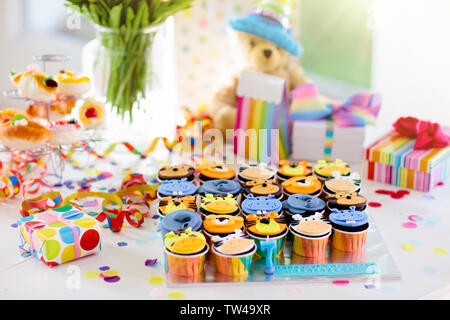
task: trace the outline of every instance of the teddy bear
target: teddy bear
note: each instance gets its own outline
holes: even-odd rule
[[[230,21],[230,25],[233,30],[234,41],[231,53],[241,61],[240,69],[228,79],[227,83],[224,85],[215,93],[209,106],[209,112],[214,122],[214,127],[221,130],[224,135],[227,128],[232,130],[235,126],[237,109],[236,104],[237,96],[236,91],[240,75],[242,71],[252,71],[280,77],[285,79],[289,92],[302,84],[310,82],[296,58],[300,56],[303,50],[300,44],[292,38],[289,30],[277,20],[265,13],[257,13],[253,12],[242,18]]]

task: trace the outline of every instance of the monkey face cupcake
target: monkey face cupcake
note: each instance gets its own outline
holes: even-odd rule
[[[262,196],[256,197],[251,194],[249,194],[246,199],[242,201],[241,206],[244,217],[252,214],[259,215],[264,215],[270,212],[278,213],[282,210],[282,205],[281,201],[275,198],[271,195],[267,196]]]
[[[268,180],[256,179],[258,180],[247,181],[244,186],[244,196],[247,197],[247,195],[252,194],[257,197],[260,196],[264,196],[273,195],[273,197],[280,200],[283,196],[282,187],[273,180],[274,179]]]
[[[175,165],[173,166],[164,166],[159,170],[158,175],[158,179],[161,181],[168,180],[181,179],[185,178],[188,181],[193,181],[195,178],[195,170],[193,166],[189,165]]]
[[[364,211],[367,206],[367,200],[364,196],[360,195],[355,192],[339,192],[328,196],[327,207],[330,213],[333,209],[342,210],[349,210],[352,206],[358,211]]]
[[[203,183],[210,180],[219,179],[223,179],[232,180],[235,178],[236,174],[235,170],[227,165],[222,163],[221,164],[213,163],[204,164],[198,165],[197,170],[198,168],[199,174],[199,183]]]
[[[160,199],[167,196],[176,196],[181,197],[191,195],[195,195],[197,191],[197,188],[195,184],[186,180],[185,178],[178,180],[165,180],[158,186],[157,193],[158,198]]]
[[[348,164],[344,162],[340,159],[336,159],[335,161],[331,161],[321,160],[318,161],[314,168],[314,172],[319,179],[323,181],[337,174],[341,176],[348,176],[351,174],[351,170]]]
[[[286,160],[282,160],[279,165],[279,169],[277,171],[277,178],[279,182],[282,182],[289,179],[293,177],[304,176],[308,176],[312,174],[311,164],[307,161],[290,162]]]
[[[207,194],[211,194],[214,196],[225,196],[230,193],[235,199],[241,193],[243,189],[241,185],[237,182],[233,180],[221,179],[216,180],[210,180],[203,183],[198,189],[198,193],[203,197]]]
[[[339,192],[355,192],[359,193],[361,189],[361,179],[358,173],[355,172],[348,176],[333,175],[334,176],[324,181],[322,190],[325,196]]]
[[[318,196],[321,193],[322,185],[318,178],[314,176],[301,176],[297,177],[294,177],[282,182],[283,191],[286,196],[289,196],[293,194],[306,194],[314,196]]]
[[[249,181],[258,180],[269,180],[274,178],[276,173],[273,169],[269,167],[265,167],[258,165],[250,165],[242,167],[239,168],[237,177],[239,181],[243,184],[244,184]]]
[[[202,200],[200,204],[200,209],[199,211],[203,218],[205,218],[211,214],[219,215],[220,214],[236,216],[240,214],[240,209],[237,200],[233,198],[231,194],[230,194],[225,197],[214,197],[213,195],[207,194]]]

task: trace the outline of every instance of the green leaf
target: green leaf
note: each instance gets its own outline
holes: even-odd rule
[[[110,27],[114,29],[118,29],[120,27],[121,17],[122,4],[119,4],[111,9],[110,16]]]

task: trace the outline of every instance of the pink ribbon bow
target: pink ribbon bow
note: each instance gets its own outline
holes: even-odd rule
[[[400,117],[393,125],[396,131],[399,135],[417,139],[413,147],[414,150],[428,150],[434,148],[443,148],[448,146],[450,142],[450,137],[445,134],[441,127],[438,123],[434,123],[427,121],[420,120],[414,117]]]
[[[341,103],[331,103],[332,108],[331,112],[338,127],[358,127],[370,124],[374,124],[381,107],[381,95],[374,93],[366,92],[351,96],[351,97]]]

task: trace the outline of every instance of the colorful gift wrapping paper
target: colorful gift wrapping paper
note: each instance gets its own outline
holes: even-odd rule
[[[21,243],[20,247],[26,253],[30,253],[49,266],[53,266],[95,253],[101,249],[101,226],[97,220],[69,204],[58,208],[19,219],[18,224],[19,234]]]
[[[427,150],[413,150],[415,139],[405,137],[398,135],[394,130],[387,134],[370,145],[364,151],[364,175],[368,179],[422,191],[429,191],[439,183],[444,181],[449,176],[450,170],[449,162],[450,156],[450,147],[442,148],[435,148]],[[446,131],[447,135],[450,131],[448,128]]]

